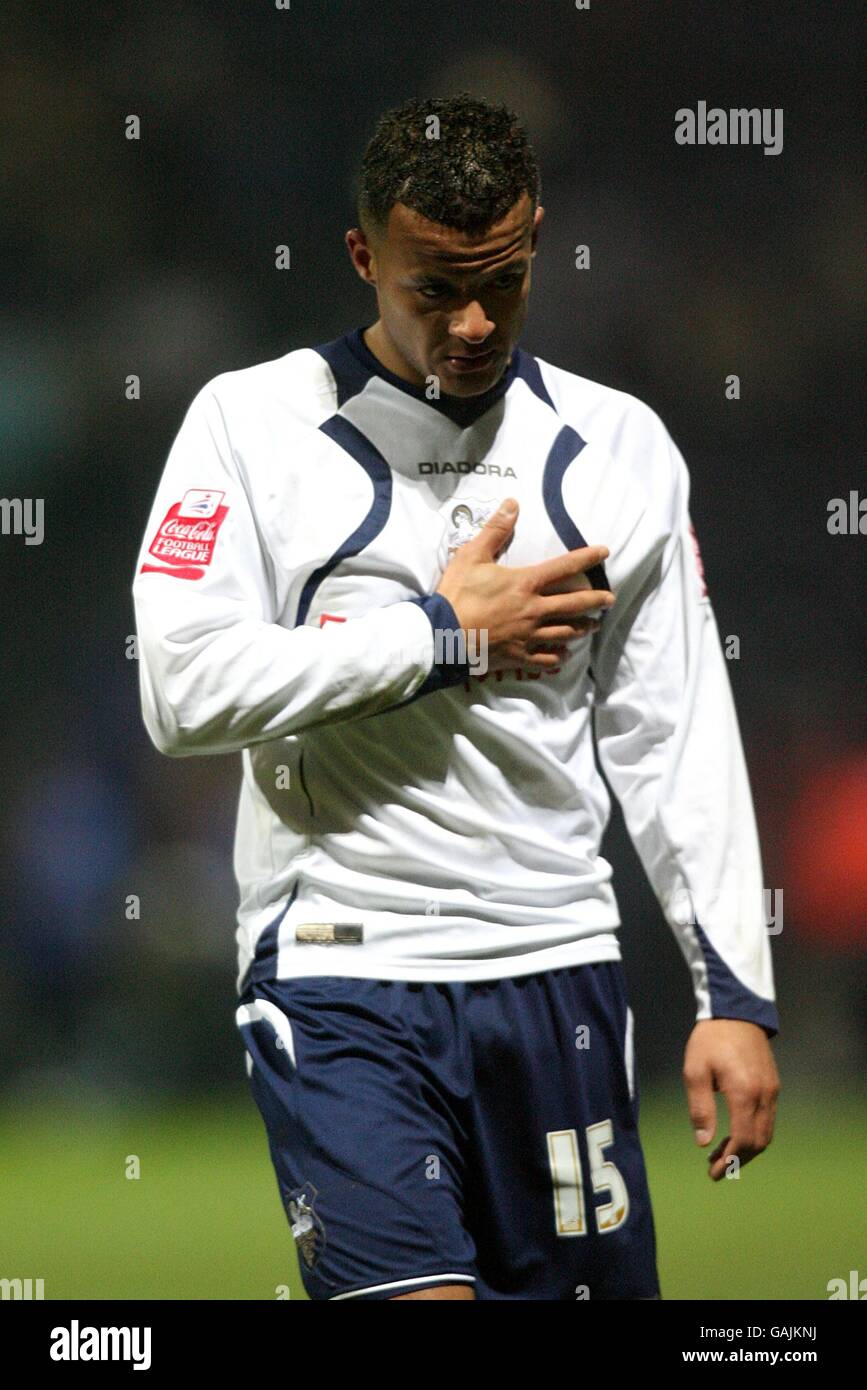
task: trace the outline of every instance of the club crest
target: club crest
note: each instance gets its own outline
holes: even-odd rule
[[[459,547],[475,537],[490,518],[499,509],[501,498],[482,499],[462,496],[451,498],[441,510],[446,528],[443,544],[445,555],[444,568]]]
[[[309,1182],[285,1194],[284,1200],[293,1238],[295,1239],[299,1255],[310,1269],[320,1255],[325,1243],[325,1232],[323,1223],[313,1208],[318,1189]]]

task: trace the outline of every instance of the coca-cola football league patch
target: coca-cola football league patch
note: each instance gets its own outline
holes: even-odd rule
[[[223,504],[224,492],[198,489],[189,489],[181,501],[171,506],[149,547],[149,552],[160,564],[143,563],[140,572],[166,573],[178,578],[195,580],[202,577],[211,562],[219,530],[229,510],[228,506]]]

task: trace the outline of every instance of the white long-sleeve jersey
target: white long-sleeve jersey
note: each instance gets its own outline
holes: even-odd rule
[[[619,958],[617,904],[600,844],[611,804],[596,758],[617,798],[646,873],[690,967],[700,1017],[742,1017],[777,1032],[759,847],[750,790],[729,680],[690,517],[688,469],[658,416],[639,400],[516,351],[501,381],[479,398],[432,398],[381,367],[357,330],[331,343],[216,377],[195,397],[174,443],[153,506],[134,581],[144,721],[156,748],[172,756],[241,752],[243,767],[234,861],[239,888],[239,981],[323,974],[406,980],[481,980]],[[611,555],[591,578],[617,595],[597,634],[573,641],[557,672],[484,671],[456,643],[457,615],[436,589],[450,556],[510,494],[521,504],[514,536],[498,563],[527,566],[588,543],[607,545]]]

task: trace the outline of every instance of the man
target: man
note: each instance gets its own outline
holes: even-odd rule
[[[689,966],[699,1007],[683,1068],[697,1143],[708,1146],[716,1128],[714,1089],[726,1095],[731,1131],[709,1156],[715,1181],[770,1143],[778,1081],[768,1040],[777,1028],[753,809],[728,679],[689,516],[687,467],[658,417],[638,400],[539,361],[518,348],[541,219],[538,172],[524,133],[511,113],[465,97],[409,104],[382,117],[362,162],[359,225],[345,237],[355,271],[377,291],[377,322],[324,345],[216,378],[195,398],[167,462],[135,577],[144,719],[157,748],[172,755],[243,752],[235,863],[240,886],[238,1023],[307,1291],[312,1298],[658,1298],[653,1222],[638,1131],[631,1026],[617,941],[618,911],[600,844],[610,806],[593,747]]]

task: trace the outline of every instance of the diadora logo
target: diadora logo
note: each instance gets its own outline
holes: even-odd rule
[[[423,475],[442,475],[446,474],[469,475],[483,475],[507,478],[513,478],[517,477],[515,470],[509,466],[502,468],[498,465],[469,461],[428,461],[418,463],[419,473]]]

